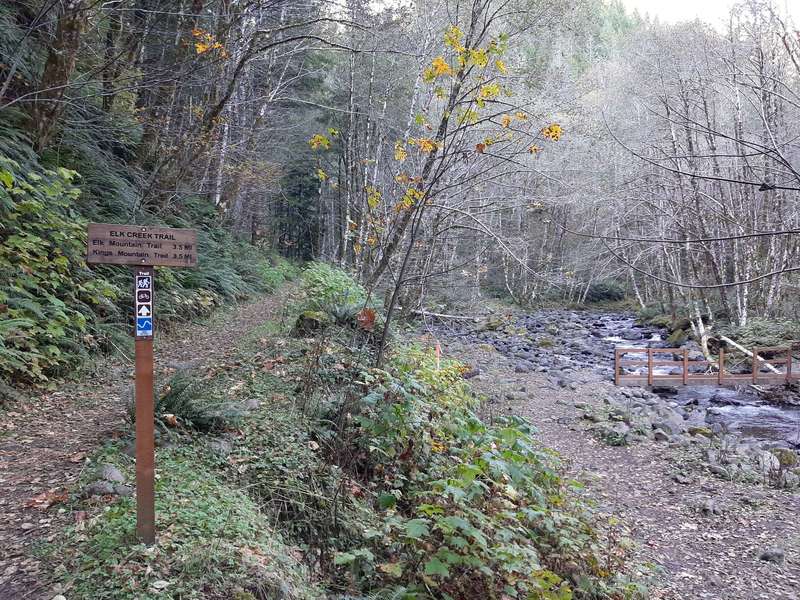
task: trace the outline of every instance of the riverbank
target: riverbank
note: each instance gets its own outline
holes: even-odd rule
[[[531,419],[543,443],[557,450],[567,465],[571,476],[586,483],[586,496],[596,499],[602,514],[619,518],[619,537],[630,537],[636,544],[634,563],[656,565],[656,582],[651,588],[651,598],[670,600],[702,599],[751,600],[795,600],[800,592],[800,496],[795,492],[722,479],[707,470],[691,468],[686,449],[654,441],[627,446],[611,446],[594,435],[581,407],[604,408],[603,398],[616,389],[590,371],[578,369],[571,371],[573,387],[560,385],[544,373],[516,373],[514,361],[491,349],[457,341],[444,341],[443,352],[480,368],[480,373],[471,379],[475,388],[489,398],[484,410],[488,416],[520,415]]]

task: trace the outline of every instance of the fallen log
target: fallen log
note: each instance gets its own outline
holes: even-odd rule
[[[424,317],[433,317],[442,319],[457,320],[464,320],[476,322],[480,322],[477,317],[457,315],[451,315],[420,310],[412,310],[411,313]]]
[[[735,348],[741,351],[752,358],[760,361],[760,363],[766,367],[774,373],[778,374],[782,374],[781,371],[759,356],[754,357],[752,352],[748,350],[744,347],[725,336],[721,335],[720,334],[719,339],[729,344]]]

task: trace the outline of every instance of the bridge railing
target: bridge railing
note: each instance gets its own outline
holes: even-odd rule
[[[614,379],[616,385],[646,385],[651,386],[657,383],[670,384],[731,385],[739,383],[767,383],[788,382],[799,377],[792,372],[792,346],[788,347],[757,347],[752,349],[752,368],[750,373],[725,373],[726,357],[725,350],[720,348],[718,360],[689,360],[689,351],[685,348],[615,348]],[[674,371],[679,369],[679,374],[671,373],[657,373],[655,367],[672,366]],[[645,373],[624,373],[625,367],[646,367]],[[623,358],[628,354],[646,355],[646,359],[632,360]],[[693,373],[689,370],[698,366],[706,366],[706,372]],[[666,360],[658,356],[663,354],[678,355],[679,359]],[[778,357],[766,359],[759,355],[767,353]],[[761,372],[765,365],[777,371]],[[783,366],[783,371],[778,370],[776,366]]]

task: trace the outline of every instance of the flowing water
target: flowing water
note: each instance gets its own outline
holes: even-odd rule
[[[493,330],[475,331],[462,322],[451,327],[463,328],[459,335],[476,343],[490,343],[500,352],[520,362],[522,368],[567,378],[577,370],[590,369],[606,380],[613,380],[614,348],[666,348],[667,331],[655,327],[638,325],[632,314],[561,310],[542,310],[519,318],[510,326],[502,326]],[[768,403],[746,384],[736,388],[711,386],[683,386],[655,388],[655,392],[683,406],[694,405],[705,410],[692,410],[693,418],[702,420],[697,425],[717,425],[723,429],[760,440],[773,440],[778,445],[800,447],[800,406]],[[703,358],[696,345],[689,342],[690,360]],[[667,373],[672,367],[658,367],[656,372]],[[691,367],[692,372],[700,371],[705,367]],[[631,354],[628,359],[644,358]]]
[[[725,429],[747,437],[787,442],[800,449],[800,407],[786,404],[778,405],[767,402],[747,384],[734,387],[721,387],[710,385],[691,385],[655,389],[658,393],[683,406],[694,405],[705,409],[705,422],[718,423]],[[665,331],[654,331],[650,328],[638,328],[634,318],[620,315],[620,319],[606,319],[607,324],[612,325],[611,333],[601,339],[614,347],[627,348],[667,348]],[[635,332],[642,329],[642,341],[628,341],[612,330],[619,326],[624,332]],[[680,367],[656,366],[654,374],[680,374]],[[633,333],[628,333],[628,337],[633,337]]]

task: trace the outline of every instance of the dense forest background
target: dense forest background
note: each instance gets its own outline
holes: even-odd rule
[[[200,227],[200,269],[161,271],[158,313],[163,322],[202,314],[223,301],[281,283],[283,259],[322,259],[349,269],[389,311],[437,307],[487,294],[505,295],[522,304],[632,298],[640,306],[689,317],[700,335],[715,319],[745,325],[754,318],[796,317],[799,162],[800,35],[771,2],[749,1],[735,6],[724,29],[699,22],[668,26],[625,11],[618,2],[513,0],[446,2],[121,0],[112,2],[15,0],[0,5],[0,371],[5,379],[40,381],[74,367],[75,359],[93,348],[121,345],[127,314],[127,270],[109,267],[88,270],[82,258],[87,220]]]

